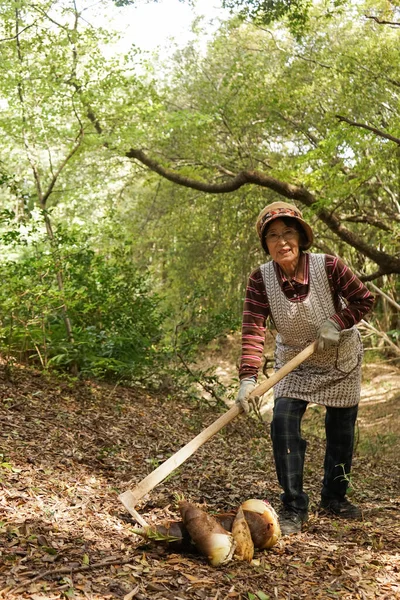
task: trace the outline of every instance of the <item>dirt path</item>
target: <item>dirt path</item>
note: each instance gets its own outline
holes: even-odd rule
[[[16,367],[12,383],[0,378],[0,599],[30,598],[36,600],[67,598],[100,600],[110,598],[216,600],[235,598],[250,600],[314,598],[369,599],[389,600],[400,598],[399,447],[399,371],[387,365],[366,368],[353,482],[354,499],[363,507],[364,521],[346,524],[320,516],[316,511],[321,478],[324,446],[323,409],[316,407],[306,412],[304,431],[308,443],[305,484],[311,498],[311,517],[303,534],[284,539],[269,552],[258,552],[252,564],[232,562],[218,569],[208,566],[205,559],[195,554],[175,554],[168,548],[145,545],[134,533],[116,494],[137,482],[219,416],[219,409],[152,395],[142,390],[59,380]],[[279,504],[279,490],[275,478],[267,424],[239,417],[195,454],[166,483],[158,485],[138,509],[150,523],[177,515],[174,500],[175,491],[211,510],[228,510],[250,497],[267,498],[276,508]]]

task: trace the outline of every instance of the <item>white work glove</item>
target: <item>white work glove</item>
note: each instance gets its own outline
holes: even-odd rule
[[[248,398],[250,394],[256,386],[255,377],[249,377],[241,380],[240,385],[239,391],[236,400],[236,404],[239,404],[243,409],[247,416],[249,414],[254,410],[257,410],[259,397]]]
[[[318,341],[317,350],[319,351],[326,350],[333,347],[337,346],[339,344],[340,332],[341,330],[338,324],[333,321],[329,319],[322,323],[317,333],[317,343]]]

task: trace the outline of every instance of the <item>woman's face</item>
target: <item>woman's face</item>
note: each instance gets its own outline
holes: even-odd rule
[[[289,272],[296,268],[300,254],[299,242],[300,234],[294,227],[286,225],[283,220],[278,218],[271,222],[267,230],[266,237],[267,247],[272,259],[282,267],[285,272]]]

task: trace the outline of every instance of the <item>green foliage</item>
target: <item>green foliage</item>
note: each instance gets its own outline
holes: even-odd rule
[[[13,468],[11,463],[7,461],[7,460],[2,452],[0,452],[0,469],[12,470]]]
[[[264,592],[260,590],[255,593],[255,594],[248,592],[248,600],[270,600],[270,596],[264,593]]]
[[[138,272],[131,256],[129,245],[122,247],[117,245],[107,254],[94,251],[87,236],[78,230],[60,226],[55,230],[55,241],[51,245],[39,228],[39,221],[23,225],[10,219],[1,241],[15,257],[1,260],[0,269],[2,284],[0,292],[0,311],[2,315],[0,337],[2,350],[19,358],[40,361],[43,367],[65,368],[75,363],[83,375],[108,376],[123,378],[142,378],[153,368],[157,355],[161,332],[162,315],[159,298],[152,293],[150,277],[144,272]],[[68,338],[63,317],[65,309],[73,325],[73,341]],[[60,291],[55,274],[62,268],[64,288]]]
[[[165,321],[164,334],[164,348],[166,360],[165,366],[167,378],[179,384],[180,389],[184,391],[187,398],[191,397],[198,399],[199,391],[205,392],[213,403],[222,402],[228,391],[215,374],[214,366],[203,368],[196,364],[199,358],[211,342],[220,338],[236,330],[240,323],[238,315],[230,310],[220,310],[212,307],[212,303],[207,295],[209,290],[197,288],[192,291]]]
[[[219,311],[211,310],[207,301],[207,290],[196,289],[185,299],[177,313],[179,320],[174,327],[174,337],[173,344],[175,353],[182,353],[189,360],[194,358],[200,349],[224,333],[235,331],[239,324],[237,316],[229,310]]]
[[[308,21],[309,15],[309,10],[312,3],[310,0],[223,0],[222,6],[230,9],[235,12],[238,11],[241,18],[248,18],[257,23],[263,25],[269,25],[274,22],[286,18],[292,32],[296,34],[301,34],[304,30]]]
[[[388,455],[388,450],[397,448],[399,440],[398,434],[392,432],[390,433],[378,433],[361,439],[358,445],[358,451],[363,455],[373,457],[375,461],[379,461],[382,457]]]
[[[399,87],[398,28],[383,27],[365,14],[393,21],[396,7],[382,1],[310,3],[306,0],[226,1],[225,5],[253,19],[257,25],[235,18],[222,25],[205,50],[194,41],[178,52],[168,65],[145,61],[134,46],[125,57],[106,58],[104,50],[116,40],[110,28],[91,27],[71,2],[41,0],[35,4],[5,2],[0,15],[1,60],[0,123],[0,200],[4,208],[0,224],[2,251],[0,274],[1,347],[9,358],[30,359],[47,367],[68,368],[77,364],[85,375],[149,378],[157,369],[167,380],[169,359],[174,376],[184,374],[192,382],[215,386],[214,373],[193,368],[193,361],[210,340],[238,327],[247,275],[265,259],[253,227],[260,208],[277,197],[272,191],[254,186],[226,195],[203,194],[172,184],[126,158],[129,148],[143,148],[163,164],[193,179],[216,182],[226,180],[243,170],[259,170],[285,182],[305,185],[318,199],[318,204],[304,213],[315,231],[315,250],[340,254],[354,269],[371,274],[377,265],[340,239],[315,216],[317,207],[333,212],[349,230],[383,252],[398,255],[400,240],[398,230],[399,150],[381,133],[399,137],[398,92]],[[398,320],[379,302],[376,310],[394,342],[398,339]],[[376,283],[392,296],[397,297],[395,278],[388,277]],[[337,115],[374,128],[379,133],[338,120]]]
[[[138,4],[138,0],[112,0],[112,2],[116,5],[114,6],[120,7]],[[179,2],[185,2],[190,5],[194,4],[193,3],[193,0],[179,0]],[[148,3],[152,2],[156,3],[159,1],[157,0],[144,0],[144,3]]]
[[[318,4],[310,10],[308,28],[299,42],[281,21],[267,30],[233,21],[223,25],[208,47],[206,55],[193,44],[178,52],[166,79],[165,94],[169,102],[161,115],[164,127],[153,143],[161,155],[170,157],[169,165],[188,177],[213,182],[225,180],[245,169],[261,171],[285,182],[305,185],[319,200],[314,207],[303,212],[315,231],[315,251],[339,254],[355,270],[369,275],[376,270],[376,264],[340,239],[316,217],[317,209],[324,208],[336,215],[346,228],[372,247],[396,256],[400,247],[398,219],[399,160],[397,146],[384,137],[386,131],[398,136],[399,122],[397,106],[400,75],[398,63],[398,29],[384,27],[365,19],[365,12],[382,16],[388,8],[385,3],[375,3],[374,7],[344,3],[341,11],[333,11],[329,19],[323,19],[324,8]],[[217,304],[221,300],[239,311],[246,277],[250,271],[264,260],[254,230],[256,215],[265,204],[277,198],[272,192],[253,187],[225,195],[203,195],[162,182],[153,205],[155,229],[149,217],[146,234],[159,251],[152,266],[162,263],[163,274],[178,292],[200,280],[203,286],[207,280],[210,301]],[[383,135],[337,120],[340,114],[352,122],[375,126]],[[393,277],[378,281],[379,287],[394,289]],[[140,201],[137,212],[144,212]]]

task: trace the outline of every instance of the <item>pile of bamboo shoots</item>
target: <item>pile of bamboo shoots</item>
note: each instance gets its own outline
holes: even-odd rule
[[[268,502],[257,499],[248,499],[237,510],[229,513],[222,513],[211,516],[194,504],[183,500],[178,503],[182,521],[170,521],[162,524],[133,530],[146,540],[171,544],[174,550],[189,550],[195,546],[200,553],[207,557],[211,565],[216,566],[223,564],[233,559],[242,560],[250,562],[253,558],[255,548],[260,549],[269,549],[277,543],[281,535],[278,519],[275,511]]]

